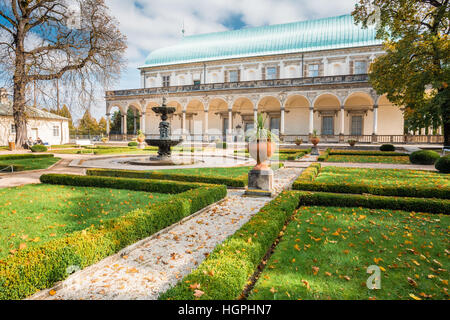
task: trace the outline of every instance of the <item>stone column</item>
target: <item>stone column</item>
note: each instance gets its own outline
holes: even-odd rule
[[[285,133],[285,108],[284,105],[281,109],[280,126],[280,135],[284,135]]]
[[[144,112],[143,111],[141,117],[140,130],[141,130],[143,134],[146,134],[146,113]]]
[[[342,104],[340,111],[341,117],[340,121],[341,120],[340,130],[340,134],[343,135],[345,134],[345,110],[343,105]]]
[[[209,126],[208,123],[209,118],[208,120],[209,115],[208,110],[205,110],[204,115],[204,122],[203,137],[203,141],[205,142],[209,142],[208,129]]]
[[[254,111],[254,122],[256,123],[257,122],[258,112],[257,108],[255,108]]]
[[[377,135],[378,133],[378,105],[374,105],[373,108],[373,135]]]
[[[309,115],[309,134],[313,134],[314,128],[314,108],[312,107],[310,107],[309,112],[310,110]]]
[[[182,113],[182,135],[185,136],[186,132],[186,110],[183,110]]]
[[[232,132],[233,124],[232,126],[233,121],[232,116],[232,108],[229,108],[228,111],[228,125],[227,140],[228,142],[232,142]]]
[[[110,113],[107,113],[106,116],[106,133],[108,137],[110,133]]]
[[[125,115],[122,115],[122,130],[123,140],[127,141],[127,114],[123,114]]]

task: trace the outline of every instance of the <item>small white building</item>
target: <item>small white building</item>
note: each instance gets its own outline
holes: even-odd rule
[[[34,141],[39,137],[45,144],[54,145],[64,144],[69,142],[69,119],[32,107],[26,106],[27,124],[27,134]],[[15,128],[14,124],[12,102],[8,97],[6,89],[0,87],[0,145],[3,146],[8,145],[9,142],[15,141]]]

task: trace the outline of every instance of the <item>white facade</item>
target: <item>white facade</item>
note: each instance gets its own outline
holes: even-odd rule
[[[27,133],[29,138],[30,136],[34,142],[39,138],[46,144],[51,145],[56,145],[69,143],[69,124],[68,119],[42,110],[26,106],[27,122]],[[10,142],[14,142],[16,137],[15,131],[14,120],[12,116],[12,104],[8,97],[5,89],[1,88],[0,91],[0,146],[6,146]]]

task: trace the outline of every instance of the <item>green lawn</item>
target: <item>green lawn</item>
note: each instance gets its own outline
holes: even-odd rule
[[[395,211],[358,208],[316,207],[302,207],[297,212],[289,225],[250,295],[249,299],[407,299],[448,299],[449,259],[449,234],[450,216]],[[381,271],[381,290],[370,290],[365,286],[369,275],[366,269],[372,265],[378,266]]]
[[[2,164],[9,165],[20,165],[24,166],[24,170],[30,170],[45,169],[49,167],[59,161],[62,158],[54,157],[50,157],[48,158],[34,158],[11,160],[0,160],[1,165]]]
[[[0,258],[3,258],[21,247],[28,247],[41,244],[52,239],[59,238],[78,230],[82,230],[92,225],[97,225],[105,220],[123,215],[137,208],[143,208],[168,199],[171,195],[165,194],[152,193],[113,189],[80,187],[73,187],[41,184],[10,188],[0,189]]]
[[[360,184],[374,186],[388,186],[409,187],[414,186],[440,188],[450,188],[450,177],[449,175],[431,171],[409,170],[387,169],[374,169],[352,168],[348,168],[328,166],[329,167],[323,167],[314,182],[321,183],[340,183],[345,185],[352,184]]]
[[[402,164],[410,164],[409,156],[380,156],[358,155],[331,155],[327,158],[326,162],[344,162],[349,163],[347,162],[354,163],[381,163]]]

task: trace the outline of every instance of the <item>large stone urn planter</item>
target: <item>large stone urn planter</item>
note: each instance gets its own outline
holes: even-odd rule
[[[310,140],[313,145],[311,152],[311,155],[319,155],[318,147],[317,146],[320,141],[320,138],[316,136],[312,136]]]
[[[275,152],[276,144],[270,141],[257,141],[249,143],[248,149],[251,156],[257,163],[255,167],[250,170],[248,177],[248,187],[246,191],[246,195],[255,196],[271,196],[273,188],[273,170],[267,165],[267,160],[271,158]]]

